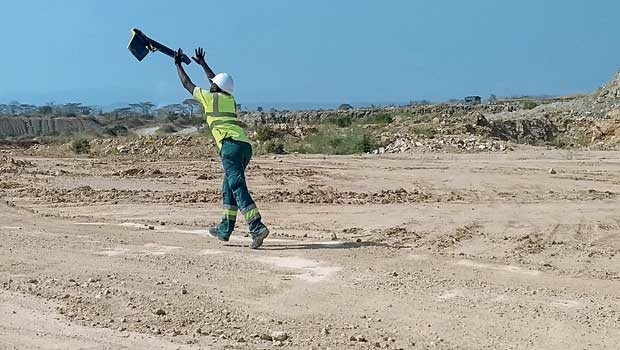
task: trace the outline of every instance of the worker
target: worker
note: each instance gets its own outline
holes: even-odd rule
[[[182,66],[183,51],[179,48],[175,56],[175,63],[179,77],[184,87],[203,107],[207,124],[219,149],[224,175],[222,190],[224,214],[218,226],[209,230],[210,235],[222,241],[228,241],[234,231],[238,209],[242,213],[249,228],[252,240],[249,248],[256,249],[262,245],[264,240],[269,234],[269,229],[263,224],[260,213],[248,190],[245,177],[245,171],[252,157],[252,147],[250,141],[237,118],[236,107],[236,102],[233,96],[233,90],[234,86],[232,77],[226,73],[215,74],[206,62],[203,48],[196,48],[193,60],[203,68],[211,85],[208,91],[196,86],[190,79]]]

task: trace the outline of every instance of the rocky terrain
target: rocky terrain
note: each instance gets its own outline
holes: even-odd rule
[[[222,171],[213,141],[206,135],[95,137],[87,140],[87,153],[75,155],[74,140],[58,141],[41,139],[0,142],[0,349],[58,348],[63,349],[459,349],[617,349],[620,342],[620,156],[620,109],[618,103],[620,78],[616,77],[593,95],[529,106],[516,102],[474,106],[458,105],[423,106],[387,111],[320,111],[297,113],[243,115],[258,151],[247,171],[248,185],[272,233],[260,250],[250,251],[247,227],[241,219],[230,242],[213,241],[206,232],[219,221]],[[281,142],[283,150],[317,141],[315,137],[336,129],[352,137],[354,131],[371,137],[374,149],[354,155],[336,156],[264,152],[265,143]]]
[[[607,84],[591,95],[552,100],[508,100],[478,105],[452,104],[348,110],[288,111],[244,113],[239,114],[257,145],[268,141],[282,144],[283,153],[293,153],[309,139],[328,129],[361,128],[377,146],[363,153],[453,153],[504,152],[513,150],[522,145],[531,145],[577,149],[616,150],[620,148],[620,104],[617,97],[620,86],[620,78],[618,74]],[[90,137],[91,154],[96,157],[122,155],[160,159],[194,159],[216,154],[215,148],[207,133],[195,127],[183,129],[182,133],[170,135],[155,135],[158,126],[134,130],[136,135],[125,137]],[[102,118],[0,117],[0,136],[33,136],[72,132],[101,132],[106,125]],[[69,138],[64,145],[43,140],[30,149],[30,154],[55,156],[71,154]],[[269,153],[274,150],[257,147],[259,153]],[[267,137],[260,130],[271,129],[271,135]]]
[[[219,219],[221,170],[216,156],[204,155],[205,159],[169,160],[153,158],[142,160],[103,143],[116,152],[88,157],[52,158],[27,156],[20,149],[6,149],[0,152],[0,314],[0,343],[13,348],[40,348],[53,343],[59,348],[160,349],[259,349],[276,348],[305,349],[379,348],[392,349],[614,349],[620,340],[620,295],[616,286],[620,278],[620,249],[618,211],[620,188],[620,160],[616,152],[564,150],[522,145],[515,149],[495,152],[428,152],[336,157],[292,155],[257,157],[251,164],[246,177],[272,233],[262,250],[249,251],[247,229],[242,221],[230,243],[211,240],[205,231]]]

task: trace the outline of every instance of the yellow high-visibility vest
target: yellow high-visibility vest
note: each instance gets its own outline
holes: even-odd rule
[[[202,104],[206,119],[207,124],[214,138],[219,150],[222,146],[222,140],[226,138],[231,138],[234,140],[251,143],[242,127],[240,122],[237,117],[236,108],[236,102],[233,96],[221,93],[212,93],[196,87],[193,94],[195,99]]]

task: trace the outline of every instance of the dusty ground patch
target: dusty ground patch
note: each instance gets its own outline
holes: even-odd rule
[[[220,173],[217,161],[148,161],[28,158],[10,153],[0,171],[0,343],[17,348],[34,348],[55,342],[62,348],[106,347],[112,349],[134,348],[243,349],[282,347],[294,349],[388,348],[393,349],[615,349],[620,341],[620,225],[620,159],[616,153],[554,151],[531,148],[505,154],[332,157],[286,157],[256,159],[248,174],[249,184],[273,233],[262,250],[250,252],[244,224],[229,243],[210,240],[204,231],[220,217],[219,201]]]

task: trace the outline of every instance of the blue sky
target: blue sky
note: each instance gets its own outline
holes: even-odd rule
[[[137,27],[153,38],[174,48],[181,47],[190,52],[197,46],[203,46],[214,71],[227,71],[235,77],[237,99],[240,103],[261,102],[293,103],[396,102],[424,99],[437,101],[469,95],[566,94],[593,91],[609,79],[620,66],[620,43],[617,39],[617,15],[620,11],[620,2],[611,0],[533,0],[511,1],[487,0],[394,0],[390,1],[332,0],[295,1],[291,0],[165,1],[156,0],[106,1],[58,0],[4,1],[0,11],[0,103],[14,100],[37,104],[71,102],[100,105],[140,101],[153,101],[159,104],[176,102],[189,96],[180,85],[171,59],[161,54],[152,54],[139,64],[126,49],[132,27]],[[195,83],[205,85],[204,75],[193,63],[187,70]]]

